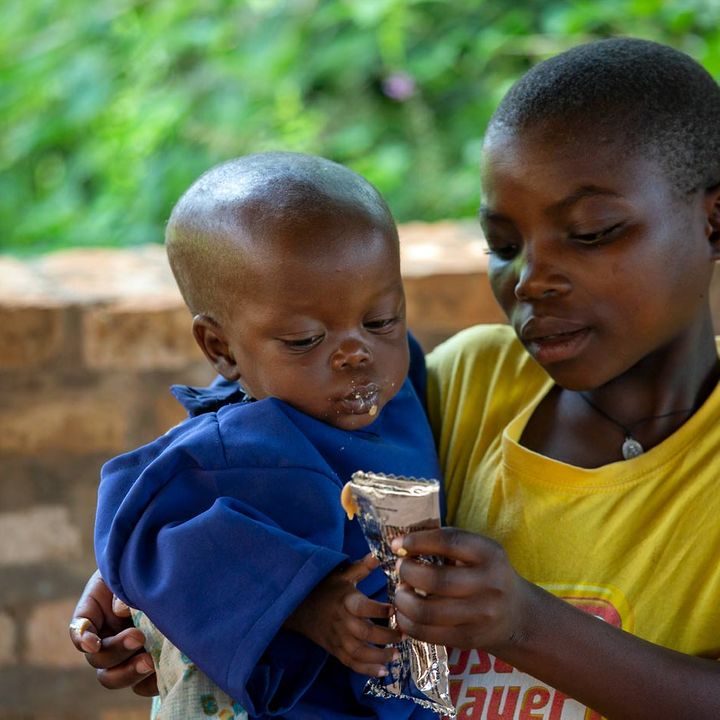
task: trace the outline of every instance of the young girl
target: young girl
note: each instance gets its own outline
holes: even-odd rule
[[[407,634],[454,647],[455,696],[460,717],[598,718],[580,706],[586,705],[611,718],[691,718],[720,717],[720,492],[720,399],[718,355],[707,291],[720,250],[720,89],[700,66],[673,49],[640,40],[614,39],[579,47],[535,67],[510,91],[491,120],[484,145],[482,222],[491,255],[489,274],[494,292],[513,328],[481,327],[460,334],[429,357],[430,406],[446,481],[449,524],[465,529],[406,536],[402,546],[407,554],[439,554],[456,563],[441,569],[401,559],[401,575],[408,586],[396,596],[400,626]]]
[[[720,453],[720,400],[718,350],[712,329],[707,289],[720,246],[720,89],[697,63],[670,48],[636,39],[614,39],[581,46],[536,66],[511,89],[491,121],[484,144],[482,221],[491,253],[490,278],[511,326],[469,329],[430,355],[428,397],[447,486],[448,523],[459,528],[411,534],[397,548],[403,585],[396,597],[399,624],[406,634],[453,647],[453,691],[460,718],[720,718],[720,521],[716,460]],[[141,679],[121,653],[109,650],[95,665],[116,666],[113,685],[130,684]],[[418,554],[445,555],[449,564],[438,568],[413,561]],[[106,623],[107,611],[96,614],[95,623]]]

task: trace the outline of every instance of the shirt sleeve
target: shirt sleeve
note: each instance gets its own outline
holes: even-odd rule
[[[128,485],[127,474],[112,464],[104,473],[99,495],[96,547],[100,569],[112,590],[130,605],[142,609],[166,637],[188,655],[212,679],[251,714],[276,713],[293,706],[317,676],[327,657],[322,649],[300,635],[282,629],[283,622],[318,583],[347,557],[342,551],[344,518],[338,511],[339,487],[327,475],[297,468],[201,469],[177,448],[167,448]]]

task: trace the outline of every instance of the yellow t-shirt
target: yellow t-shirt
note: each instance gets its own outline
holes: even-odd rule
[[[514,567],[522,576],[609,622],[654,643],[694,655],[720,658],[720,385],[688,422],[663,442],[639,457],[593,469],[582,469],[539,455],[517,443],[528,419],[553,382],[525,351],[507,326],[481,326],[460,333],[428,355],[428,403],[445,478],[448,505],[447,524],[490,536],[504,546]],[[555,720],[598,717],[535,680],[481,653],[455,653],[451,654],[457,703],[468,717],[551,718]]]

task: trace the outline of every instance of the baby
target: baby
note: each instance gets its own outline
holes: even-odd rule
[[[383,646],[399,639],[397,633],[371,620],[388,616],[385,578],[369,559],[347,566],[369,552],[358,526],[347,520],[339,502],[342,487],[356,469],[423,477],[439,477],[433,440],[415,385],[407,378],[410,356],[396,227],[385,202],[368,182],[346,168],[321,158],[287,153],[266,153],[239,158],[208,171],[188,190],[171,213],[166,239],[170,265],[192,317],[194,338],[222,380],[209,390],[175,388],[192,417],[150,444],[108,462],[102,471],[96,526],[96,553],[103,578],[124,602],[143,611],[163,635],[188,655],[184,658],[150,626],[149,633],[165,701],[161,717],[186,717],[211,712],[223,717],[282,715],[287,718],[354,717],[359,704],[377,718],[418,718],[432,714],[407,700],[385,701],[362,694],[368,675],[382,676],[395,651]],[[199,569],[217,579],[211,587],[194,581]]]

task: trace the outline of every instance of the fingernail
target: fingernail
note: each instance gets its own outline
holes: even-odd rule
[[[121,600],[117,596],[113,596],[112,607],[114,614],[121,617],[130,615],[130,609],[128,605]]]
[[[151,660],[145,657],[137,662],[135,666],[136,672],[143,674],[147,674],[153,671],[154,667]]]
[[[391,548],[394,553],[395,554],[400,557],[404,557],[408,554],[406,549],[402,545],[402,538],[394,538],[391,543]]]
[[[139,640],[133,636],[129,636],[124,639],[123,644],[124,648],[130,650],[136,650],[143,646],[143,642]]]
[[[91,634],[86,634],[88,635],[82,637],[80,641],[81,648],[84,652],[88,653],[92,653],[96,652],[100,649],[101,645],[100,639],[96,636]]]
[[[384,677],[388,676],[389,672],[388,671],[385,667],[378,669],[377,677]]]

